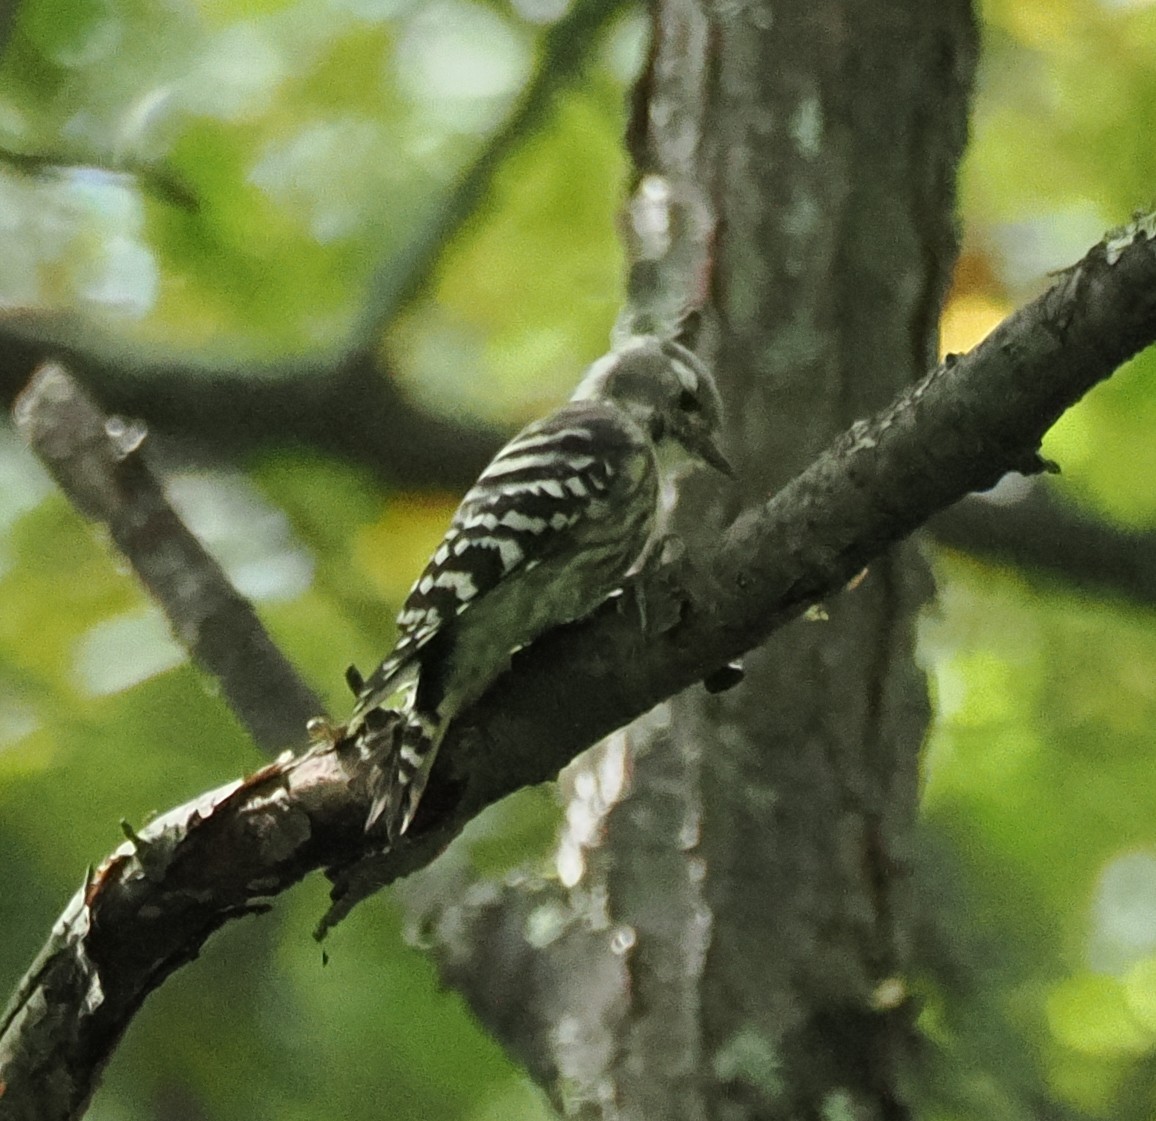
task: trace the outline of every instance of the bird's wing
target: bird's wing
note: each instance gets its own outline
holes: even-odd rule
[[[410,592],[397,619],[401,635],[393,651],[367,681],[355,708],[355,716],[384,701],[401,687],[400,678],[415,656],[440,630],[503,581],[535,566],[584,539],[589,523],[614,517],[619,502],[628,501],[631,492],[652,480],[654,468],[648,440],[635,423],[615,407],[596,401],[573,402],[523,429],[495,456],[461,503],[444,538]]]

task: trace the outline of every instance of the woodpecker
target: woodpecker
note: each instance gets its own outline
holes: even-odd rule
[[[511,654],[550,629],[588,615],[636,571],[656,535],[664,492],[684,469],[698,460],[730,476],[732,472],[718,445],[722,404],[712,375],[689,348],[649,334],[632,338],[591,365],[568,403],[526,427],[497,453],[461,502],[444,537],[408,595],[397,620],[399,636],[393,649],[367,680],[351,667],[346,677],[357,698],[346,732],[368,762],[372,804],[366,830],[382,818],[390,842],[410,828],[440,742],[455,715],[480,697],[508,665]]]

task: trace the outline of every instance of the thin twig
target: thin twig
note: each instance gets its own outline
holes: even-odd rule
[[[574,79],[600,41],[600,33],[612,19],[628,8],[624,0],[576,0],[564,17],[550,27],[543,37],[534,74],[507,121],[495,132],[434,213],[403,248],[380,267],[369,287],[365,307],[353,335],[353,349],[371,345],[402,309],[428,284],[447,246],[477,210],[489,190],[498,169],[523,140],[538,133],[540,123],[556,95]]]

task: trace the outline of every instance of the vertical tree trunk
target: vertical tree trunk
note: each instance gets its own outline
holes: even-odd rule
[[[441,958],[446,974],[570,1115],[630,1119],[819,1117],[863,1119],[906,1116],[902,1071],[911,1035],[903,994],[913,907],[907,870],[917,798],[918,756],[927,721],[926,689],[913,658],[913,622],[930,586],[918,552],[909,545],[881,562],[829,606],[829,618],[798,621],[748,659],[744,684],[718,697],[692,688],[590,756],[574,785],[568,853],[586,855],[569,888],[544,883],[513,891],[477,890],[443,916]],[[696,479],[680,500],[682,536],[716,533],[739,504],[779,487],[853,420],[877,408],[934,361],[938,312],[954,257],[955,174],[964,144],[977,37],[968,0],[820,0],[709,5],[693,0],[657,0],[651,60],[636,95],[630,141],[640,179],[629,214],[633,238],[630,321],[637,326],[669,325],[686,306],[706,309],[701,349],[718,370],[729,414],[728,448],[741,476],[740,491],[720,502],[715,480]],[[603,814],[603,844],[582,850],[583,823]]]

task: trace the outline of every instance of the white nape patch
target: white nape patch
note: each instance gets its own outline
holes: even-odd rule
[[[459,601],[467,601],[477,594],[477,587],[471,574],[450,569],[438,572],[434,583],[439,587],[452,589]]]
[[[621,354],[613,351],[595,361],[589,368],[569,400],[577,401],[601,398],[604,394],[605,382],[621,360]]]
[[[500,520],[500,524],[521,533],[540,534],[548,527],[545,519],[525,515],[515,510],[510,510],[505,513]]]

